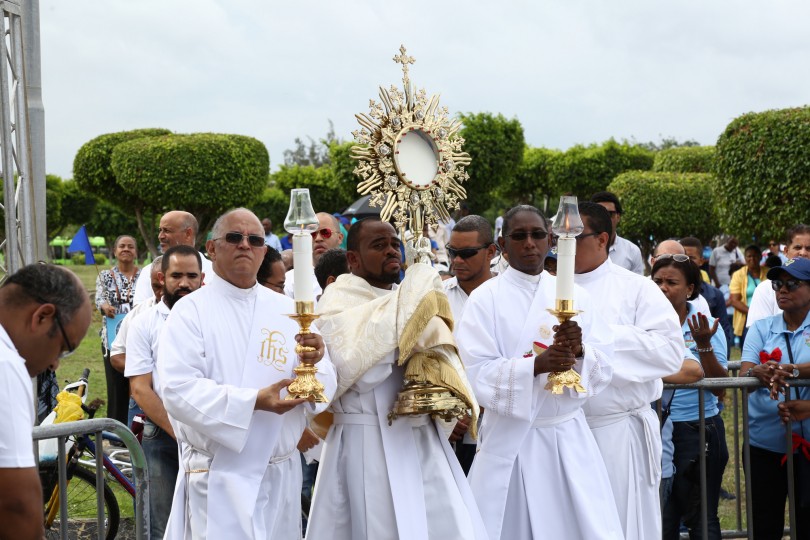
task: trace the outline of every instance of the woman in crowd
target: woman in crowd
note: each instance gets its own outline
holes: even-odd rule
[[[745,265],[733,273],[729,287],[730,292],[729,303],[734,309],[732,324],[735,336],[739,339],[740,348],[743,347],[746,335],[746,320],[749,306],[756,288],[765,277],[766,270],[759,265],[763,254],[757,245],[750,245],[744,250]]]
[[[110,361],[109,345],[112,341],[118,325],[131,308],[137,279],[140,273],[137,265],[137,245],[133,236],[123,235],[116,239],[113,248],[113,253],[116,263],[111,269],[101,271],[96,281],[96,289],[95,304],[103,316],[103,322],[101,330],[102,349],[107,383],[107,417],[112,418],[126,425],[128,414],[129,392],[128,380],[111,366]]]
[[[778,404],[784,400],[785,380],[795,377],[806,378],[810,376],[810,260],[798,258],[769,270],[767,277],[771,282],[781,314],[762,319],[751,325],[742,355],[741,376],[757,377],[764,385],[749,394],[750,481],[752,497],[753,537],[759,540],[782,539],[784,527],[784,510],[787,497],[787,469],[783,462],[786,449],[785,428],[779,417]],[[800,509],[797,514],[798,538],[810,539],[810,512]],[[793,434],[810,438],[810,420],[793,423]],[[810,400],[810,388],[790,388],[790,399]],[[800,485],[797,477],[796,490],[810,488]],[[794,460],[805,459],[798,452]],[[799,413],[792,418],[797,419],[805,416]]]
[[[681,521],[689,528],[693,537],[699,536],[701,528],[699,485],[701,476],[699,467],[700,455],[699,421],[700,415],[698,389],[678,389],[670,404],[670,415],[673,425],[672,435],[675,471],[671,494],[665,506],[663,517],[663,540],[678,539]],[[651,276],[671,303],[680,319],[686,346],[700,362],[706,377],[727,377],[727,344],[722,332],[717,332],[719,323],[716,319],[698,312],[689,301],[699,297],[702,281],[699,269],[686,255],[660,255],[653,266]],[[704,391],[704,401],[706,456],[706,472],[708,513],[707,528],[711,539],[721,539],[721,531],[717,512],[722,478],[728,458],[724,425],[719,413],[716,397],[710,391]]]

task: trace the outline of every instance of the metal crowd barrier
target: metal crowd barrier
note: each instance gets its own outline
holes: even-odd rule
[[[664,384],[665,389],[674,389],[679,388],[709,390],[733,389],[731,407],[734,426],[734,470],[736,498],[736,530],[722,530],[722,538],[744,538],[753,539],[751,493],[750,482],[746,480],[745,487],[746,513],[746,529],[742,527],[741,483],[739,462],[740,458],[739,415],[738,410],[742,410],[743,448],[743,468],[746,479],[750,478],[748,408],[747,389],[763,387],[762,383],[754,377],[738,377],[741,361],[729,362],[728,370],[730,375],[724,378],[708,378],[691,384]],[[792,432],[792,421],[786,425],[786,441],[789,525],[784,534],[792,540],[796,540],[796,518]],[[701,520],[702,538],[708,538],[706,467],[706,452],[700,452],[700,470]],[[703,392],[698,392],[699,402],[700,448],[705,448],[705,416],[704,405],[705,397]],[[790,380],[791,387],[810,387],[810,379]],[[741,391],[745,399],[740,400]]]
[[[107,418],[100,418],[33,427],[33,441],[54,438],[58,438],[58,477],[60,512],[60,538],[64,540],[68,539],[66,458],[66,440],[70,437],[91,434],[95,435],[96,457],[96,479],[98,539],[104,540],[106,529],[104,522],[104,491],[103,444],[102,431],[112,432],[121,439],[129,451],[132,467],[132,474],[136,490],[135,509],[135,534],[137,540],[143,540],[148,537],[149,509],[148,502],[149,498],[145,456],[139,442],[131,431],[118,421]]]

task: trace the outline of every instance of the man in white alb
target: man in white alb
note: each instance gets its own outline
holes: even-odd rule
[[[555,306],[556,278],[543,271],[544,259],[550,245],[548,222],[541,212],[530,205],[515,206],[504,217],[503,235],[498,242],[508,255],[510,267],[502,274],[477,288],[468,300],[458,334],[460,350],[477,398],[484,409],[479,449],[468,477],[491,540],[541,538],[568,539],[623,539],[623,535],[605,465],[581,408],[588,398],[604,390],[611,381],[613,341],[610,327],[602,321],[587,292],[576,286],[574,307],[584,311],[573,320],[561,324],[546,310]],[[565,387],[560,395],[545,389],[549,374],[571,368],[580,373],[584,394]]]
[[[322,317],[317,321],[338,374],[338,389],[332,404],[333,422],[327,436],[314,495],[307,534],[308,540],[411,539],[481,540],[487,537],[467,481],[447,440],[447,434],[427,415],[395,418],[389,425],[388,415],[403,384],[403,363],[440,367],[437,379],[429,374],[427,380],[451,390],[477,412],[448,324],[450,314],[437,271],[426,264],[411,264],[401,285],[395,289],[400,270],[400,241],[392,225],[370,217],[353,224],[347,238],[347,256],[351,272],[340,276],[325,291],[316,309]]]
[[[480,285],[495,276],[490,267],[491,261],[497,253],[497,248],[493,241],[492,230],[488,221],[479,215],[468,215],[458,221],[451,234],[447,247],[448,257],[454,277],[443,281],[444,289],[450,303],[454,321],[454,334],[457,332],[469,294]],[[455,444],[455,451],[464,472],[468,473],[474,459],[477,446],[469,432],[469,418],[464,418],[457,422],[449,440]]]
[[[163,253],[170,247],[176,245],[186,245],[194,247],[198,230],[198,223],[195,217],[191,213],[183,211],[170,211],[162,216],[159,223],[158,238],[160,248]],[[133,306],[147,300],[154,295],[148,280],[140,279],[136,282]],[[203,256],[202,261],[203,274],[211,275],[211,261]],[[148,275],[152,267],[146,267],[142,270],[141,275]]]
[[[295,446],[305,426],[305,399],[284,400],[280,393],[291,383],[292,369],[296,364],[295,343],[314,348],[312,352],[303,352],[299,358],[318,365],[318,376],[330,397],[335,387],[334,368],[324,356],[323,340],[315,333],[297,335],[298,325],[286,315],[294,312],[293,301],[258,284],[255,276],[265,254],[264,234],[258,218],[247,209],[236,209],[222,215],[215,224],[206,248],[212,258],[214,274],[206,286],[177,302],[164,324],[159,344],[157,365],[163,402],[181,447],[180,470],[166,536],[168,540],[192,539],[295,539],[301,536],[300,504],[301,466]],[[320,404],[314,412],[324,409],[326,404]]]
[[[160,333],[164,323],[174,305],[181,298],[200,288],[203,277],[201,270],[201,257],[198,251],[189,245],[171,246],[162,257],[159,275],[163,288],[162,300],[133,321],[126,343],[126,362],[124,375],[129,379],[132,396],[146,416],[144,421],[142,445],[148,466],[150,521],[150,538],[163,538],[170,511],[178,470],[178,449],[174,433],[161,399],[161,393],[156,366]]]
[[[583,202],[578,205],[585,228],[577,238],[575,269],[575,282],[590,293],[595,307],[608,325],[614,337],[613,377],[609,386],[586,402],[583,408],[606,465],[625,538],[629,540],[642,540],[661,536],[661,508],[658,498],[661,475],[661,457],[662,447],[659,418],[649,405],[660,398],[663,390],[661,378],[680,372],[685,346],[677,315],[657,285],[651,280],[613,264],[607,255],[611,228],[610,216],[602,206],[595,203]]]

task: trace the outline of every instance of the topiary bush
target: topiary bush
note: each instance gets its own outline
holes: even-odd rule
[[[680,173],[641,171],[631,171],[619,175],[606,187],[621,199],[624,212],[622,216],[619,233],[623,236],[641,243],[643,252],[648,255],[653,245],[662,240],[674,237],[695,236],[707,243],[719,230],[715,214],[714,175],[703,173]]]
[[[717,178],[718,214],[723,231],[746,237],[761,239],[766,237],[781,238],[788,227],[800,223],[807,223],[810,215],[810,127],[810,107],[804,107],[744,114],[731,122],[717,141],[715,167]]]
[[[201,236],[220,213],[232,207],[246,206],[255,201],[266,185],[269,172],[269,156],[265,145],[254,138],[240,135],[199,133],[184,135],[169,135],[136,139],[117,145],[112,152],[111,166],[116,179],[125,192],[154,206],[166,206],[189,211],[198,218]]]
[[[631,170],[648,170],[652,168],[654,157],[652,152],[638,145],[631,145],[625,142],[619,143],[612,139],[602,144],[586,146],[577,145],[554,157],[548,164],[549,180],[555,194],[574,193],[583,199],[596,192],[605,190],[612,180],[620,173]]]
[[[128,208],[133,207],[133,201],[131,196],[125,193],[117,181],[111,165],[112,153],[119,144],[136,139],[148,137],[162,136],[172,133],[168,130],[159,128],[150,128],[105,134],[97,137],[84,144],[77,153],[73,165],[74,180],[80,188],[96,195],[115,204]]]
[[[656,172],[682,172],[709,173],[713,170],[715,154],[715,147],[711,146],[693,146],[689,147],[676,147],[662,150],[656,153],[652,170]]]

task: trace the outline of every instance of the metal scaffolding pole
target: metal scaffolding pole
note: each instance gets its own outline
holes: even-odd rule
[[[2,269],[5,273],[13,273],[22,266],[36,261],[37,244],[45,242],[45,230],[36,231],[34,217],[34,202],[35,182],[31,175],[31,155],[23,47],[22,4],[20,0],[0,0],[3,15],[0,19],[0,104],[0,176],[3,182],[4,239],[0,243],[4,257]],[[45,212],[44,203],[40,209]]]

